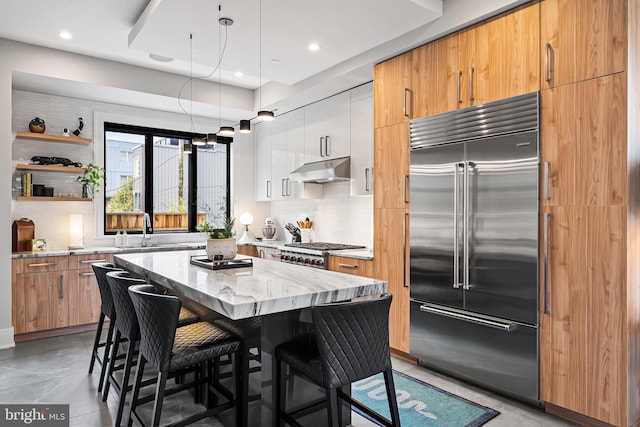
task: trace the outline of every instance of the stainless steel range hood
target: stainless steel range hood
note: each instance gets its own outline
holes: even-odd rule
[[[289,174],[289,179],[292,181],[302,182],[325,183],[340,181],[350,180],[350,157],[344,157],[327,160],[309,163],[306,163]]]

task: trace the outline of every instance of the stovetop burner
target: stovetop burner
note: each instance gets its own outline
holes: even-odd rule
[[[288,243],[284,245],[292,248],[297,248],[317,250],[324,251],[343,250],[352,249],[360,249],[364,248],[364,246],[344,244],[337,243],[317,242],[310,242],[306,243]]]

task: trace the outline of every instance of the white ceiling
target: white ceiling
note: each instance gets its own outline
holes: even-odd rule
[[[0,38],[23,42],[186,76],[204,78],[247,89],[261,87],[259,104],[282,112],[371,80],[373,64],[528,0],[322,0],[76,0],[0,0]],[[65,95],[81,92],[97,94],[114,103],[122,95],[115,91],[109,96],[106,88],[92,91],[68,81],[52,85],[52,79],[14,72],[14,88]],[[177,107],[175,99],[156,99],[147,93],[138,97],[129,93],[124,103],[157,109],[166,104],[168,111]],[[222,61],[221,74],[214,72],[219,56],[218,46],[226,40],[227,44]],[[234,19],[233,26],[221,27],[218,23],[219,16]],[[150,53],[172,58],[172,62],[158,62],[149,58]],[[72,40],[64,40],[57,36],[62,29],[73,35]],[[322,46],[318,52],[311,52],[306,48],[312,41]],[[234,76],[237,71],[243,72],[243,77]],[[263,91],[267,101],[262,104]],[[247,112],[238,112],[240,118]]]
[[[203,77],[246,88],[253,88],[270,81],[292,85],[438,18],[442,11],[442,0],[419,0],[422,6],[410,0],[326,0],[320,1],[300,0],[92,0],[1,0],[0,37],[180,74],[187,76]],[[222,62],[222,75],[213,72],[219,57],[219,39],[223,45],[226,38],[227,43]],[[170,62],[164,63],[149,59],[149,53],[174,59]],[[233,25],[227,27],[218,25],[219,16],[233,19]],[[65,41],[57,36],[62,29],[70,32],[74,38]],[[322,47],[318,52],[310,52],[307,47],[313,41]],[[239,71],[243,73],[242,78],[234,75]]]

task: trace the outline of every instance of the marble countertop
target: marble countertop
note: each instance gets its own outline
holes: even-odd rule
[[[350,258],[366,260],[373,260],[373,253],[372,249],[364,248],[365,249],[342,250],[334,251],[330,251],[329,254],[333,256],[345,257]]]
[[[144,247],[140,246],[121,246],[89,247],[81,249],[63,250],[52,250],[37,252],[22,252],[12,253],[12,258],[32,258],[52,256],[85,255],[111,253],[124,253],[137,252],[189,250],[204,248],[205,244],[203,241],[202,243],[175,243],[153,244]]]
[[[190,264],[190,255],[205,255],[204,250],[192,251],[164,252],[147,252],[115,255],[116,264],[161,285],[173,290],[176,294],[190,299],[232,319],[240,319],[311,307],[318,304],[349,300],[356,297],[379,294],[387,291],[387,285],[385,281],[284,263],[278,263],[264,259],[239,256],[237,258],[251,258],[254,266],[220,270],[212,270]]]

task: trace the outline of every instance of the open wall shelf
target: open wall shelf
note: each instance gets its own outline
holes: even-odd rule
[[[67,136],[47,134],[36,133],[30,132],[16,132],[16,138],[45,141],[65,143],[87,145],[92,143],[92,139],[73,136]]]
[[[56,165],[49,165],[27,164],[16,164],[16,170],[46,171],[53,172],[73,173],[82,174],[87,168],[81,167],[76,167]]]

